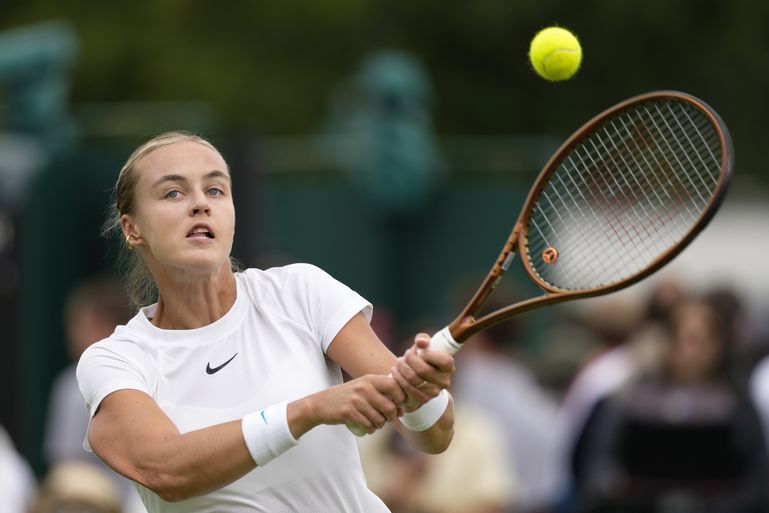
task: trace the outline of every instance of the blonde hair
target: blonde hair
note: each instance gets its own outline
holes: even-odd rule
[[[118,235],[123,240],[123,235],[120,224],[121,217],[126,214],[135,215],[135,191],[138,178],[138,166],[142,159],[155,150],[162,147],[183,142],[192,142],[204,145],[221,156],[219,150],[212,144],[204,138],[185,131],[172,131],[160,134],[150,139],[141,145],[130,155],[120,171],[113,192],[113,201],[110,207],[107,219],[103,225],[102,232],[104,236]],[[126,244],[121,244],[121,250],[118,260],[118,264],[123,270],[123,282],[125,290],[133,306],[138,309],[157,300],[157,286],[148,268],[138,252],[130,251]],[[237,271],[238,265],[231,257],[231,267]]]

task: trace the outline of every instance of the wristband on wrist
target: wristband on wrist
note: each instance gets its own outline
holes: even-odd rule
[[[253,459],[259,467],[263,467],[273,459],[297,444],[297,440],[293,436],[290,431],[287,418],[287,402],[284,401],[266,408],[258,412],[248,414],[242,418],[241,426],[244,440]]]
[[[448,406],[450,395],[447,390],[442,389],[439,395],[426,402],[416,410],[400,417],[400,421],[408,430],[417,432],[424,431],[431,427],[442,417]]]

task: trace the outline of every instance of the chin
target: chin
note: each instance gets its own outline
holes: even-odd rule
[[[222,256],[220,255],[202,254],[200,255],[187,255],[177,261],[175,267],[181,268],[188,272],[195,274],[210,274],[219,270],[223,267],[230,268],[230,260],[229,255]]]

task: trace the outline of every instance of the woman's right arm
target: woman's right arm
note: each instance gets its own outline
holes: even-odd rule
[[[238,479],[256,466],[249,453],[242,434],[240,420],[230,422],[182,434],[178,430],[170,419],[146,393],[137,390],[123,389],[108,395],[101,403],[89,426],[88,439],[92,449],[103,461],[118,472],[150,489],[167,501],[175,501],[210,492]]]
[[[240,478],[257,466],[245,442],[240,419],[181,434],[170,419],[145,392],[124,388],[110,394],[102,401],[89,426],[88,438],[93,451],[106,463],[118,472],[150,489],[167,501],[178,501],[214,491]],[[372,432],[398,417],[398,405],[404,400],[398,384],[385,376],[369,375],[319,392],[288,404],[286,413],[289,428],[293,437],[297,439],[319,424],[360,424]]]

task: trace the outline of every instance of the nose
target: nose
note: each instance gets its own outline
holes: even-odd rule
[[[191,215],[196,216],[202,214],[206,215],[210,214],[210,206],[208,202],[208,196],[204,194],[196,194],[193,199],[193,201],[191,204],[190,211]]]

